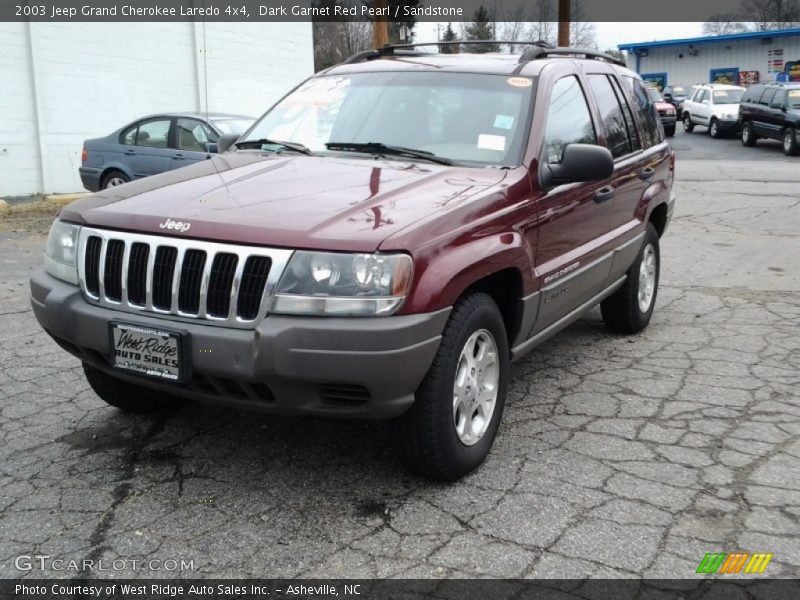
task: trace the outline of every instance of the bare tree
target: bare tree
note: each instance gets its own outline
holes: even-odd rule
[[[314,20],[312,24],[314,47],[315,70],[327,68],[344,60],[355,53],[371,48],[372,44],[372,23],[368,21],[344,21],[340,22],[318,21]],[[334,0],[326,3],[350,6],[361,4],[360,0]]]
[[[572,0],[571,17],[573,20],[570,27],[570,46],[577,47],[597,49],[596,29],[595,25],[591,22],[584,20],[585,16],[582,0]]]
[[[702,27],[703,34],[711,36],[718,35],[724,35],[746,31],[746,27],[737,13],[723,13],[712,16],[709,21],[705,22]]]
[[[747,24],[748,29],[759,31],[796,27],[800,24],[800,0],[743,0],[741,13],[754,19]]]

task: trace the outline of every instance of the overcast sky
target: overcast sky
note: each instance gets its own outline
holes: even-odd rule
[[[655,22],[595,22],[598,47],[603,50],[608,49],[615,49],[620,43],[626,43],[681,38],[702,36],[702,22],[659,23]],[[419,43],[437,41],[437,23],[425,22],[418,22],[415,29],[415,41]],[[441,23],[441,31],[446,27],[446,23]],[[454,25],[458,32],[460,26]]]

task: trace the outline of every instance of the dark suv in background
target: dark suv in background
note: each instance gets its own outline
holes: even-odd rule
[[[487,456],[501,420],[511,363],[598,304],[610,330],[633,335],[647,327],[655,306],[660,268],[659,244],[674,209],[674,158],[643,80],[615,57],[587,50],[535,46],[520,55],[436,54],[405,45],[366,52],[310,78],[277,103],[241,138],[221,136],[218,155],[189,166],[89,195],[65,207],[51,229],[43,269],[31,276],[32,304],[38,321],[62,347],[82,360],[89,385],[110,405],[133,412],[164,410],[182,397],[274,413],[388,419],[399,452],[416,472],[436,479],[455,480],[477,467]]]
[[[740,105],[739,119],[741,126],[741,138],[744,146],[754,146],[759,138],[767,138],[781,141],[784,153],[788,156],[797,156],[800,146],[800,83],[769,83],[754,85],[745,92]]]

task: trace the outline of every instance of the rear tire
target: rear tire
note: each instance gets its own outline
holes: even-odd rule
[[[692,133],[694,129],[694,124],[692,123],[690,114],[688,112],[684,114],[683,123],[684,131],[688,133]]]
[[[757,137],[754,132],[752,124],[749,120],[742,124],[741,140],[743,145],[747,147],[751,147],[755,146],[757,141]]]
[[[625,282],[616,292],[601,303],[601,314],[608,328],[616,333],[632,334],[640,332],[647,327],[652,315],[657,295],[660,267],[659,237],[653,224],[648,223],[643,243],[635,261],[628,271]]]
[[[96,394],[108,404],[124,412],[144,414],[168,410],[177,406],[181,403],[182,399],[115,378],[100,370],[84,362],[83,369],[88,382]]]
[[[103,178],[101,185],[102,190],[106,189],[110,187],[115,187],[121,185],[130,181],[130,179],[124,172],[117,170],[110,170]]]
[[[796,132],[793,128],[789,127],[784,130],[783,139],[783,150],[785,155],[790,156],[796,156],[798,153],[798,146],[796,136]]]
[[[501,313],[492,298],[485,293],[475,292],[465,297],[456,304],[444,330],[440,347],[429,371],[416,393],[416,401],[406,413],[391,423],[391,431],[395,448],[411,470],[424,477],[440,481],[455,481],[477,468],[489,453],[501,419],[506,395],[509,361],[507,336]]]

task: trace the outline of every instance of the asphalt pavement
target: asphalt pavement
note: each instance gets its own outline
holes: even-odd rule
[[[0,577],[75,577],[77,573],[19,560],[28,555],[120,565],[120,571],[83,573],[95,577],[643,577],[692,578],[705,552],[773,552],[767,576],[800,577],[800,164],[783,156],[778,147],[743,148],[737,139],[711,140],[699,127],[693,135],[680,132],[671,140],[678,153],[678,206],[662,244],[663,272],[651,327],[635,338],[609,334],[596,309],[513,366],[507,409],[491,457],[481,469],[454,485],[434,484],[411,476],[395,462],[382,424],[269,417],[198,405],[155,418],[125,415],[105,405],[87,386],[78,361],[58,348],[39,328],[29,308],[27,274],[40,263],[44,237],[18,224],[0,232]]]

